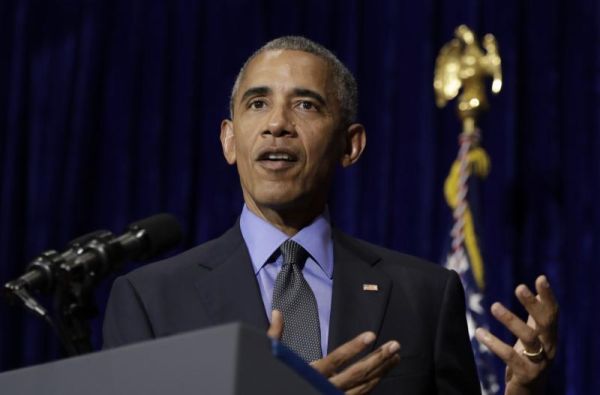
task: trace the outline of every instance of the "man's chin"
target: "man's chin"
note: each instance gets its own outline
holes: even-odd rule
[[[288,193],[275,194],[270,194],[267,196],[257,196],[254,200],[258,207],[262,207],[283,214],[287,212],[296,212],[300,213],[305,212],[311,212],[318,208],[314,206],[316,202],[316,199],[310,199],[310,197],[305,195],[289,193],[291,191],[284,191]]]
[[[285,211],[295,209],[300,209],[303,207],[302,200],[296,197],[284,196],[270,196],[264,199],[257,199],[257,205],[276,211]]]
[[[306,191],[292,183],[265,183],[259,187],[255,185],[254,188],[244,189],[244,200],[249,207],[255,207],[257,211],[270,210],[282,214],[297,213],[294,215],[310,215],[319,210],[323,210],[326,201],[326,197],[320,195],[322,191]]]

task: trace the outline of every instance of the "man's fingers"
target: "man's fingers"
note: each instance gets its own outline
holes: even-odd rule
[[[360,386],[365,383],[370,381],[375,378],[380,378],[399,362],[400,358],[397,353],[401,347],[397,341],[390,341],[385,344],[359,361],[353,364],[335,376],[331,377],[330,381],[339,389],[346,390]]]
[[[512,347],[503,342],[488,331],[482,328],[476,328],[475,335],[478,341],[486,346],[495,354],[504,361],[508,368],[512,368],[514,370],[522,370],[524,367],[524,362],[523,360]]]
[[[376,377],[354,388],[350,389],[345,392],[346,395],[360,395],[369,393],[381,379],[381,377]]]
[[[548,281],[547,277],[544,275],[542,275],[537,278],[535,283],[537,291],[539,295],[542,302],[549,305],[557,305],[556,299]]]
[[[535,382],[546,368],[548,364],[554,357],[556,349],[558,306],[546,276],[539,276],[534,284],[538,295],[533,294],[528,287],[522,284],[515,289],[515,294],[530,315],[526,323],[499,303],[494,303],[491,309],[494,316],[519,339],[513,348],[482,328],[478,328],[475,332],[476,339],[506,363],[507,369],[507,388],[509,383],[517,383],[512,386],[520,386],[524,388]]]
[[[516,287],[515,294],[527,311],[533,318],[537,327],[542,332],[548,330],[556,321],[558,310],[558,306],[548,282],[545,276],[539,276],[536,280],[536,289],[539,293],[535,297],[528,287],[522,284]]]
[[[518,338],[519,338],[527,350],[537,350],[540,345],[537,336],[537,331],[528,325],[513,313],[507,309],[500,303],[496,302],[491,307],[491,311],[494,316],[498,320]]]
[[[271,317],[271,323],[267,332],[267,336],[273,339],[278,340],[280,339],[283,331],[283,325],[284,325],[282,313],[278,310],[273,310]]]
[[[337,371],[360,353],[370,344],[375,340],[375,334],[372,332],[365,332],[352,340],[337,348],[326,357],[320,360],[314,361],[311,365],[322,374],[330,378],[330,382],[336,387],[350,394],[363,394],[368,393],[389,370],[399,362],[400,358],[398,354],[401,345],[396,341],[391,341],[386,343],[373,352],[356,362],[346,368],[341,372],[336,374]]]
[[[311,363],[311,366],[327,377],[331,376],[342,366],[355,356],[365,349],[370,344],[374,341],[376,336],[373,332],[364,332],[348,342],[337,348],[324,358]]]
[[[545,275],[542,275],[537,278],[535,283],[538,294],[538,299],[543,307],[543,315],[540,317],[533,317],[536,319],[536,323],[543,329],[547,329],[557,325],[558,308],[558,304],[548,281]]]
[[[386,355],[385,359],[376,364],[369,367],[370,371],[365,374],[365,380],[371,380],[374,378],[380,379],[384,377],[387,372],[399,363],[401,358],[397,352]]]
[[[542,306],[540,302],[526,285],[521,284],[516,287],[515,292],[516,296],[520,302],[531,316],[535,318],[541,315],[542,311]]]
[[[519,285],[515,291],[516,296],[523,305],[530,315],[527,324],[535,329],[543,345],[548,357],[551,359],[554,357],[555,351],[558,316],[558,305],[549,284],[546,276],[539,276],[536,280],[535,284],[538,295],[534,296],[528,288],[524,285]],[[538,348],[530,345],[525,346],[531,350]]]

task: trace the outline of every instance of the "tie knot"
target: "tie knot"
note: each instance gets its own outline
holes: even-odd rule
[[[290,239],[289,239],[280,246],[280,250],[283,258],[283,264],[289,264],[301,266],[303,265],[308,255],[306,251],[301,245]]]

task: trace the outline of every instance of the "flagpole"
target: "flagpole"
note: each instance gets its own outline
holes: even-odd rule
[[[482,41],[483,50],[479,45],[472,30],[464,24],[455,29],[453,39],[444,45],[438,54],[434,76],[434,88],[438,107],[442,108],[451,100],[457,97],[457,114],[462,123],[462,132],[459,137],[459,152],[455,163],[457,167],[446,182],[445,189],[446,199],[452,209],[455,223],[451,232],[454,261],[459,261],[466,245],[477,284],[482,289],[484,285],[483,267],[470,222],[471,216],[468,204],[468,183],[472,169],[481,177],[485,177],[489,171],[489,159],[484,151],[479,148],[480,136],[477,120],[481,114],[489,108],[486,91],[486,81],[492,77],[491,91],[495,94],[499,93],[502,87],[501,59],[498,52],[498,47],[495,37],[490,34],[485,35]]]
[[[486,395],[496,394],[500,390],[489,350],[480,348],[473,336],[475,327],[480,326],[486,327],[488,318],[486,311],[482,306],[484,291],[484,267],[475,228],[474,215],[469,205],[469,181],[472,172],[483,179],[489,173],[489,157],[480,145],[480,133],[477,123],[478,118],[489,106],[486,93],[486,81],[492,77],[492,93],[497,94],[502,88],[501,62],[495,38],[489,34],[485,36],[482,43],[485,51],[480,48],[472,31],[464,24],[455,29],[455,37],[443,46],[437,58],[434,76],[434,88],[438,107],[444,107],[449,101],[457,97],[457,114],[462,123],[462,131],[459,137],[459,151],[444,185],[444,191],[447,203],[453,211],[453,225],[451,231],[451,248],[446,258],[445,266],[456,271],[459,275],[465,289],[466,303],[466,317],[475,358],[480,378],[482,393]]]

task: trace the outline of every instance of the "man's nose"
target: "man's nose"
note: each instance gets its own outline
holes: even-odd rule
[[[280,137],[295,134],[295,125],[291,119],[291,115],[288,109],[283,106],[274,108],[269,117],[267,127],[263,134],[267,135],[271,135],[275,137]]]

